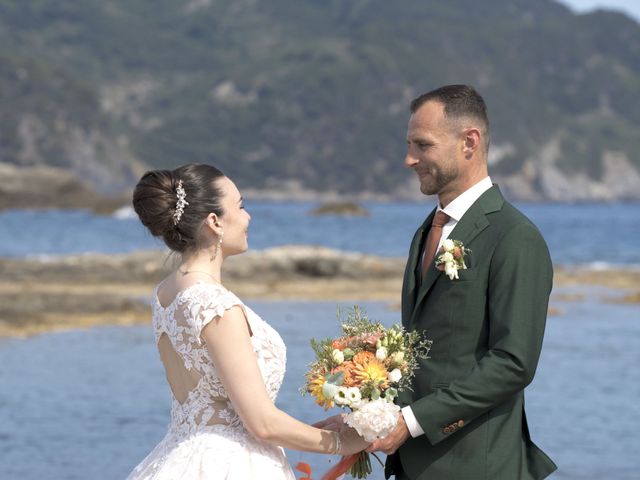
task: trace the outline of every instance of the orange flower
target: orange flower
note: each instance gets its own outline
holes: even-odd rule
[[[356,381],[353,377],[352,372],[354,365],[352,361],[345,361],[340,365],[332,370],[331,373],[335,374],[339,372],[343,372],[344,378],[342,386],[349,387],[356,386]]]
[[[358,364],[363,364],[367,363],[373,359],[376,359],[374,354],[371,352],[365,351],[363,351],[358,353],[352,358],[353,363]]]
[[[382,332],[375,332],[373,333],[368,333],[362,334],[358,336],[348,336],[339,338],[332,341],[331,345],[333,349],[343,350],[347,348],[359,345],[367,345],[375,348],[376,344],[384,335]]]
[[[337,349],[341,351],[350,346],[350,344],[357,338],[352,336],[347,336],[349,337],[343,337],[333,340],[331,345],[333,349]]]
[[[323,387],[325,383],[325,374],[319,373],[312,378],[309,382],[309,393],[314,396],[318,405],[324,407],[325,411],[329,408],[333,408],[334,404],[333,399],[326,399],[323,394]]]
[[[388,372],[383,363],[378,360],[375,355],[369,352],[360,352],[354,356],[353,361],[354,366],[351,373],[355,379],[364,383],[371,383],[378,387],[383,389],[388,386],[387,380],[388,376]]]

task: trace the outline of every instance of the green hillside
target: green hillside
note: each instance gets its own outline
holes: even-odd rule
[[[558,181],[605,182],[618,171],[640,170],[640,25],[621,14],[602,12],[578,16],[552,0],[468,0],[388,2],[384,0],[242,0],[138,1],[110,0],[0,0],[0,94],[2,101],[0,161],[25,165],[41,163],[68,167],[108,189],[131,183],[143,166],[166,167],[188,162],[214,162],[244,187],[276,188],[293,179],[308,190],[391,193],[406,185],[408,174],[401,166],[409,101],[421,92],[448,82],[475,84],[488,102],[492,122],[493,172],[517,189],[520,181],[543,198],[552,198]]]

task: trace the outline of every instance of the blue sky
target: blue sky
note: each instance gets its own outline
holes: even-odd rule
[[[603,8],[623,11],[636,20],[640,22],[640,0],[559,0],[563,3],[567,5],[577,12],[584,12],[592,10],[596,8]]]

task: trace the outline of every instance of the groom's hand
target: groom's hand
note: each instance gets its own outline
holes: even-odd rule
[[[344,422],[344,414],[339,414],[317,422],[312,425],[317,428],[330,430],[335,431],[340,431],[343,426]]]
[[[400,446],[410,437],[410,433],[405,422],[404,418],[401,413],[399,417],[398,422],[394,430],[389,435],[384,438],[375,441],[365,450],[369,452],[381,451],[388,455],[395,453]]]

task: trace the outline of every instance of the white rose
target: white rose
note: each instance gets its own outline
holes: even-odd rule
[[[458,276],[458,271],[457,267],[454,262],[447,262],[449,263],[445,263],[445,273],[451,280],[460,278]]]
[[[402,377],[402,374],[400,370],[396,368],[389,372],[388,377],[389,381],[396,383],[399,382]]]
[[[449,252],[445,252],[441,257],[444,262],[447,263],[453,262],[454,260],[453,254]]]
[[[340,364],[344,362],[344,355],[342,351],[338,349],[334,349],[332,352],[332,357],[334,361],[338,364]]]
[[[376,350],[376,358],[381,361],[383,361],[387,358],[388,354],[387,350],[385,347],[381,347]]]
[[[453,240],[449,239],[445,239],[442,245],[443,249],[444,247],[445,252],[452,252],[455,247]]]
[[[400,407],[382,398],[364,403],[361,407],[345,416],[344,420],[347,424],[355,429],[368,442],[372,442],[378,438],[382,438],[388,435],[396,426],[400,412]]]

